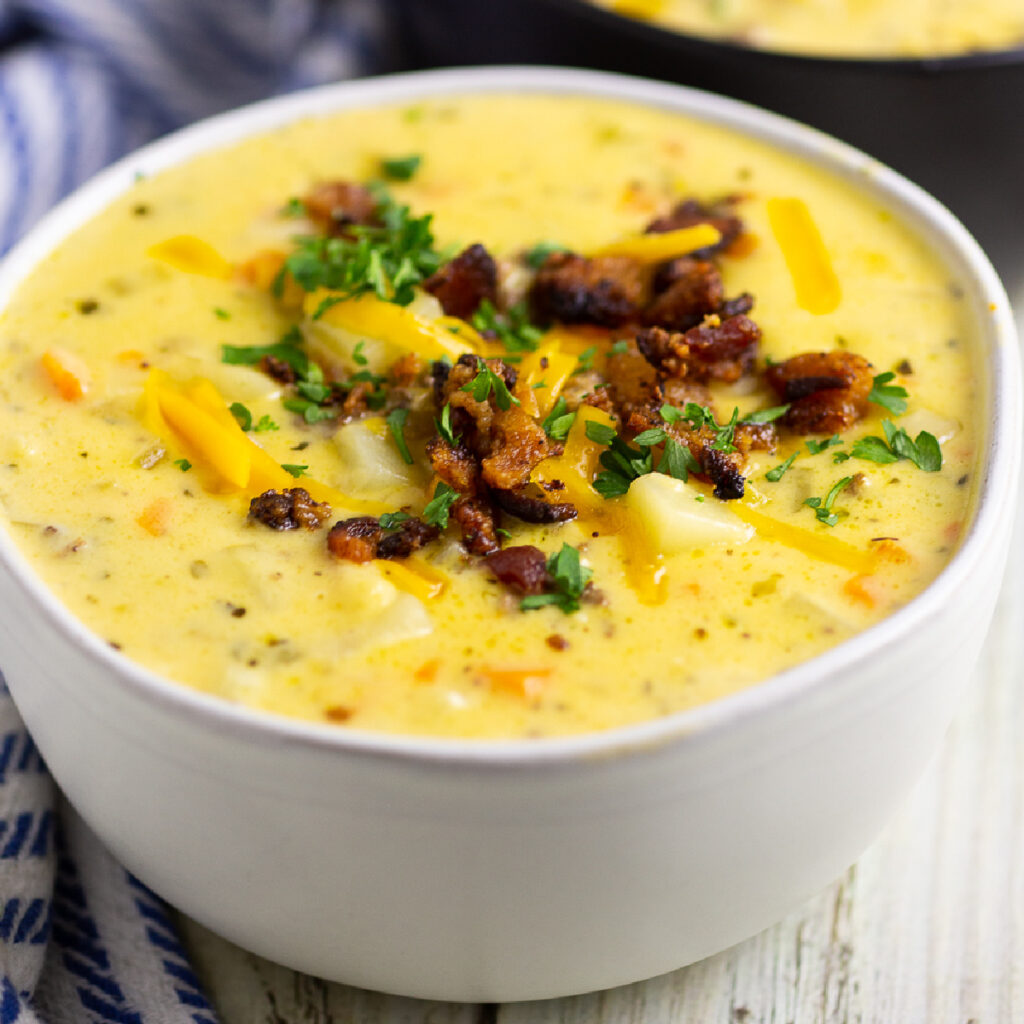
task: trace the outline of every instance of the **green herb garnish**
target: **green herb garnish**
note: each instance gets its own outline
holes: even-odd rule
[[[441,529],[445,529],[448,525],[451,506],[459,499],[459,492],[443,482],[439,482],[435,489],[433,497],[423,510],[423,519],[426,524],[437,526]]]
[[[576,375],[591,371],[593,368],[594,359],[597,354],[597,346],[589,346],[584,351],[579,354],[577,364],[572,373]]]
[[[409,414],[409,409],[400,407],[392,410],[386,415],[386,422],[405,464],[412,465],[414,461],[407,444],[404,434],[404,427]]]
[[[414,154],[404,157],[382,159],[380,163],[381,172],[388,180],[405,182],[411,180],[418,170],[422,162],[422,155]]]
[[[179,468],[183,472],[189,471],[192,467],[192,463],[184,457],[176,460],[172,463]]]
[[[230,312],[220,307],[214,307],[212,311],[217,318],[223,320],[230,320],[231,316]]]
[[[873,385],[867,397],[869,401],[883,407],[895,416],[903,415],[906,411],[908,392],[902,386],[889,384],[897,375],[893,372],[889,371],[873,377]]]
[[[560,395],[542,424],[545,433],[554,440],[560,441],[565,439],[576,417],[576,412],[568,411],[567,401]]]
[[[307,212],[305,204],[303,200],[297,197],[291,197],[281,209],[282,216],[293,218],[301,218],[305,216]]]
[[[447,443],[453,447],[459,444],[461,440],[461,436],[453,433],[451,422],[451,408],[450,404],[446,404],[441,411],[440,419],[435,418],[435,423],[438,433]]]
[[[789,469],[797,457],[798,452],[794,452],[788,458],[765,473],[765,478],[772,482],[778,482]]]
[[[363,353],[363,349],[365,345],[365,341],[360,340],[355,346],[352,353],[352,360],[357,365],[364,366],[368,364],[368,359]]]
[[[810,454],[818,454],[830,448],[843,445],[843,441],[838,434],[834,434],[833,436],[823,441],[809,440],[805,442],[806,447]]]
[[[382,530],[389,531],[393,531],[398,529],[402,523],[409,521],[413,517],[403,511],[397,511],[392,513],[385,513],[380,516],[379,520],[379,524]]]
[[[483,299],[471,318],[472,326],[481,333],[492,332],[509,352],[535,351],[544,332],[529,322],[528,310],[525,302],[518,303],[500,313],[488,299]]]
[[[549,256],[554,253],[568,251],[566,247],[558,243],[551,241],[542,241],[537,243],[526,252],[525,257],[527,263],[531,268],[536,270],[540,269]]]
[[[853,477],[844,477],[835,483],[828,492],[824,499],[815,497],[805,499],[804,504],[814,509],[817,520],[823,524],[832,527],[838,522],[839,516],[832,512],[833,505],[840,492],[846,488],[852,481]]]
[[[899,428],[890,420],[883,420],[883,427],[885,438],[869,435],[854,442],[850,453],[855,457],[880,464],[892,463],[902,459],[908,459],[925,472],[936,472],[942,468],[942,452],[938,441],[930,432],[922,431],[913,440],[903,428]]]
[[[302,476],[308,469],[308,465],[286,464],[282,464],[281,468],[287,472],[293,477],[298,478]]]
[[[786,414],[790,407],[789,403],[781,406],[771,407],[766,409],[754,411],[743,418],[742,423],[755,424],[764,424],[773,422]]]
[[[581,563],[578,550],[564,542],[561,550],[548,558],[547,568],[552,580],[553,591],[549,593],[525,596],[520,603],[520,610],[531,610],[550,605],[557,606],[567,615],[580,609],[580,599],[593,574],[591,569]]]
[[[495,404],[503,411],[507,411],[513,404],[520,404],[519,400],[510,393],[504,379],[487,365],[483,359],[478,359],[478,375],[460,389],[471,394],[476,402],[486,402],[493,391]]]

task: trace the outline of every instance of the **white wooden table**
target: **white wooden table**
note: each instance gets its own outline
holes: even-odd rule
[[[183,933],[224,1024],[677,1024],[1013,1024],[1024,1019],[1024,513],[1019,510],[1015,541],[1000,604],[974,683],[936,760],[897,817],[842,878],[768,931],[707,960],[653,980],[585,996],[534,1003],[488,1006],[430,1003],[373,993],[312,979],[245,953],[190,921],[183,921]],[[1019,322],[1024,335],[1024,283],[1014,289]]]

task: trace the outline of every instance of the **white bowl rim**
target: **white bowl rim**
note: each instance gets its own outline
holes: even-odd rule
[[[694,739],[797,701],[840,669],[879,654],[902,635],[926,623],[960,585],[1015,496],[1022,420],[1021,367],[1010,303],[995,270],[972,236],[946,208],[912,182],[860,151],[814,129],[749,104],[688,87],[612,73],[543,66],[496,66],[400,73],[336,83],[251,104],[190,125],[129,154],[91,179],[49,212],[0,262],[0,311],[5,307],[18,284],[62,241],[130,187],[140,173],[148,175],[295,120],[353,107],[377,106],[471,93],[581,94],[661,108],[730,128],[807,158],[900,209],[919,232],[944,239],[948,266],[954,252],[973,276],[978,299],[987,302],[992,316],[986,333],[992,349],[992,389],[990,454],[970,531],[941,573],[923,592],[888,617],[820,655],[730,695],[670,715],[602,731],[538,739],[470,740],[383,733],[299,720],[247,708],[161,676],[121,655],[72,615],[39,578],[6,531],[0,530],[0,561],[84,657],[98,660],[121,686],[165,711],[225,734],[396,760],[518,768],[612,757]]]

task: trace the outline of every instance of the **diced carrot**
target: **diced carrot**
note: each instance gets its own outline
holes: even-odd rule
[[[835,311],[841,300],[841,289],[826,246],[805,202],[798,198],[771,198],[767,204],[769,221],[784,258],[795,288],[797,305],[817,316]]]
[[[171,519],[173,504],[172,499],[165,497],[156,499],[146,506],[137,518],[136,523],[153,536],[163,536],[169,528]]]
[[[426,683],[431,683],[435,681],[441,664],[441,658],[434,658],[425,662],[414,671],[413,676],[417,682]]]
[[[853,601],[870,609],[875,607],[877,603],[875,596],[870,591],[868,586],[871,576],[860,574],[849,579],[843,586],[843,593]]]
[[[909,552],[894,540],[887,538],[873,545],[872,550],[876,557],[882,560],[898,564],[904,564],[913,560]]]
[[[63,399],[67,401],[76,401],[84,397],[90,387],[90,375],[87,365],[77,356],[61,348],[55,348],[45,351],[41,358],[41,365],[49,379]]]
[[[550,667],[504,668],[486,666],[481,668],[480,672],[488,682],[493,690],[526,699],[535,699],[543,694],[546,681],[553,671]]]

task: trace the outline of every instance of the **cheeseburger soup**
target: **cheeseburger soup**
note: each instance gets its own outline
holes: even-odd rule
[[[925,57],[1024,47],[1024,7],[1019,0],[589,0],[620,14],[648,21],[683,32],[708,36],[764,49],[843,57]]]
[[[124,655],[169,679],[249,707],[348,728],[464,738],[532,737],[600,730],[664,715],[730,694],[827,650],[905,605],[943,569],[970,515],[978,457],[975,339],[956,282],[915,233],[850,184],[769,146],[670,112],[581,97],[496,95],[336,113],[253,138],[140,181],[36,268],[0,318],[0,498],[8,532],[73,614]]]

